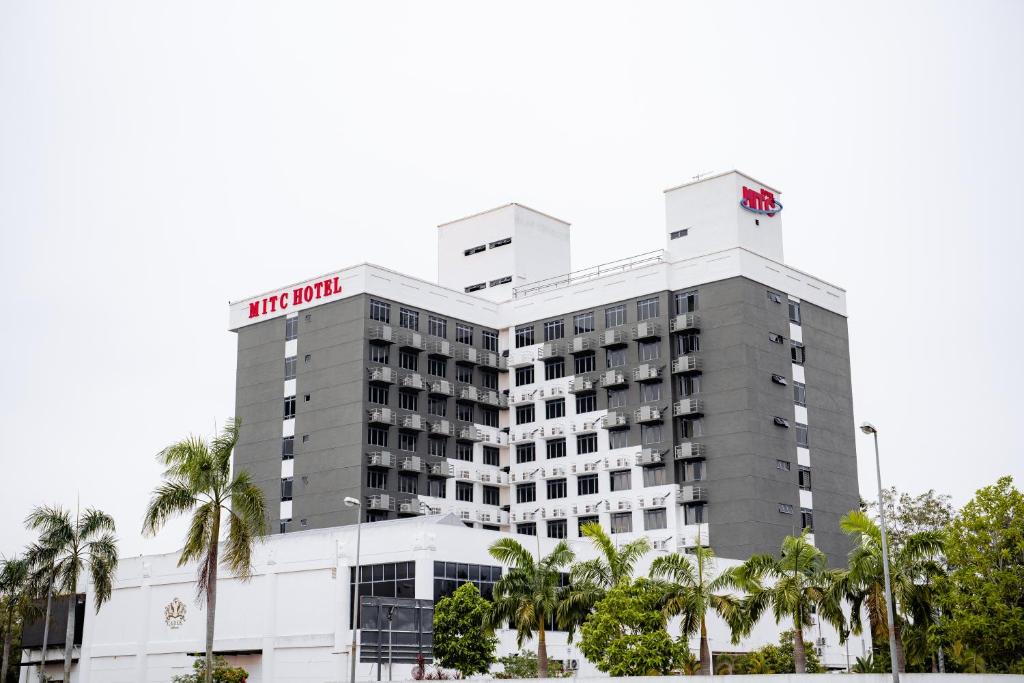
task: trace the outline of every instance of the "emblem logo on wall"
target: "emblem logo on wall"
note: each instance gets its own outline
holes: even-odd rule
[[[165,622],[170,629],[177,629],[184,623],[186,616],[186,605],[176,597],[171,602],[166,605],[164,610]]]
[[[773,193],[767,190],[763,189],[759,191],[744,186],[742,189],[742,197],[740,205],[747,210],[756,213],[772,217],[783,209],[782,204],[776,201]]]

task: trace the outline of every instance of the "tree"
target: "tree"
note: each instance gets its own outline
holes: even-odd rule
[[[503,666],[503,670],[494,677],[500,679],[525,679],[538,677],[538,661],[535,653],[525,649],[517,653],[500,657],[497,662]],[[549,677],[561,677],[563,673],[561,663],[557,661],[549,662]]]
[[[32,581],[31,565],[26,558],[13,557],[8,559],[0,558],[0,617],[2,621],[0,626],[3,636],[2,663],[0,663],[0,683],[5,683],[11,660],[11,647],[16,631],[20,631],[26,619],[30,618],[38,612],[34,599],[34,588]]]
[[[754,674],[777,674],[796,673],[796,665],[793,644],[795,635],[793,631],[787,630],[780,634],[778,645],[768,644],[741,657],[737,665],[737,673]],[[821,673],[826,670],[821,664],[816,653],[813,648],[806,650],[806,673]]]
[[[212,672],[212,680],[216,683],[246,683],[249,674],[244,668],[231,666],[223,656],[217,656],[214,660],[214,666]],[[205,659],[196,659],[193,663],[193,674],[179,675],[172,678],[172,683],[202,683],[206,678],[207,667]]]
[[[44,568],[52,578],[54,590],[69,593],[63,672],[63,680],[70,681],[75,628],[76,597],[81,576],[88,571],[91,579],[93,601],[97,612],[111,595],[114,575],[118,561],[118,553],[114,519],[99,509],[87,508],[82,515],[77,510],[73,520],[70,512],[58,506],[40,506],[33,509],[26,520],[27,528],[40,532],[39,540],[30,547],[26,555],[31,565]]]
[[[191,522],[178,563],[178,567],[197,561],[197,602],[205,601],[207,609],[205,666],[206,683],[213,683],[213,651],[218,569],[221,564],[243,582],[251,577],[253,545],[265,535],[265,506],[262,493],[246,472],[237,472],[232,479],[231,457],[238,440],[240,423],[230,419],[222,432],[208,443],[202,438],[193,436],[169,446],[158,454],[158,459],[165,467],[164,482],[155,489],[144,517],[143,534],[154,535],[170,518],[191,512]],[[224,554],[220,556],[222,525],[227,525]]]
[[[732,571],[737,586],[748,594],[743,603],[746,614],[744,631],[751,628],[765,610],[770,609],[777,623],[789,618],[792,623],[792,651],[795,673],[806,673],[808,657],[803,637],[803,629],[812,625],[812,610],[839,630],[845,623],[840,600],[832,589],[838,573],[827,568],[827,557],[807,539],[808,530],[804,530],[799,537],[787,536],[783,541],[779,558],[767,554],[755,555]]]
[[[441,599],[435,606],[433,625],[434,638],[433,655],[441,666],[457,670],[464,678],[475,674],[486,674],[495,660],[495,651],[498,640],[484,625],[492,604],[482,597],[474,584],[465,582],[451,596]]]
[[[965,668],[978,669],[978,656],[986,670],[993,672],[1020,672],[1024,667],[1024,494],[1013,486],[1012,477],[999,478],[996,484],[978,490],[953,521],[945,537],[945,553],[949,568],[948,578],[943,579],[943,627],[950,642],[959,643],[958,652],[971,653],[956,657]]]
[[[656,558],[652,564],[650,573],[653,578],[664,579],[665,596],[664,609],[668,617],[681,616],[680,628],[682,637],[687,640],[696,633],[700,633],[700,659],[702,675],[712,675],[712,662],[705,617],[709,611],[717,612],[733,629],[733,641],[738,643],[738,636],[745,626],[743,622],[745,614],[741,608],[742,601],[725,591],[735,585],[731,571],[715,574],[714,555],[710,548],[698,546],[694,550],[693,561],[688,556],[674,553]]]
[[[936,493],[933,489],[916,496],[903,492],[899,492],[894,486],[882,491],[883,502],[885,506],[887,529],[887,540],[893,548],[901,547],[909,536],[923,532],[943,532],[955,516],[950,495]],[[878,511],[878,502],[868,503],[868,509],[876,516]]]
[[[546,556],[536,559],[516,539],[502,538],[488,548],[492,557],[510,568],[495,585],[493,591],[493,606],[485,624],[491,629],[508,622],[514,623],[517,633],[517,646],[521,648],[524,642],[537,633],[537,655],[539,676],[543,678],[548,676],[548,664],[546,644],[546,630],[548,625],[565,618],[564,609],[560,609],[568,591],[562,586],[561,571],[573,561],[574,554],[563,540]]]
[[[613,676],[638,676],[667,674],[681,665],[680,649],[687,650],[686,640],[674,641],[666,631],[666,617],[661,608],[663,591],[656,583],[643,579],[632,582],[621,582],[609,589],[583,624],[580,650],[599,670]]]
[[[840,528],[855,539],[856,545],[849,553],[847,570],[841,572],[835,584],[836,590],[851,602],[851,629],[854,634],[862,631],[860,616],[862,606],[866,605],[873,638],[882,641],[888,638],[887,614],[881,546],[881,532],[879,526],[862,511],[852,511],[841,519]],[[941,568],[934,560],[942,551],[941,535],[933,530],[908,534],[899,545],[890,548],[889,557],[890,579],[894,609],[894,624],[896,651],[894,658],[898,672],[906,672],[906,661],[902,639],[902,630],[908,622],[902,618],[917,615],[919,624],[930,621],[931,590],[924,578],[941,573]]]

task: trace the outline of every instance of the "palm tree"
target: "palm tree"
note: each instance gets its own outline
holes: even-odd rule
[[[64,592],[69,595],[63,671],[65,681],[69,681],[74,643],[76,599],[80,579],[85,572],[89,573],[93,589],[93,601],[97,612],[111,595],[113,579],[118,562],[118,553],[114,519],[99,509],[89,508],[80,514],[77,510],[73,520],[70,512],[58,506],[41,506],[35,508],[26,519],[27,528],[41,532],[39,540],[29,548],[27,558],[31,564],[42,569],[41,576],[52,580],[52,590]]]
[[[227,424],[221,434],[207,443],[204,439],[192,436],[169,446],[158,454],[159,461],[165,466],[164,481],[154,491],[144,517],[143,534],[154,535],[170,518],[192,512],[191,522],[178,563],[179,567],[194,561],[198,561],[197,600],[201,603],[204,599],[207,607],[205,676],[207,683],[212,682],[214,633],[218,568],[221,564],[243,582],[251,576],[253,544],[266,534],[265,506],[262,493],[246,472],[238,472],[232,479],[231,464],[232,453],[238,441],[240,422],[232,419]],[[224,554],[219,554],[223,523],[227,526]]]
[[[899,546],[889,548],[890,579],[894,612],[894,629],[896,652],[893,658],[900,673],[904,672],[906,664],[902,632],[907,622],[903,617],[916,617],[915,622],[927,623],[931,621],[932,605],[930,582],[924,580],[927,576],[941,573],[941,567],[935,560],[943,551],[940,532],[926,531],[908,535]],[[841,519],[840,528],[858,542],[848,556],[848,569],[842,573],[837,587],[851,603],[851,631],[859,634],[862,630],[860,615],[861,607],[866,605],[873,638],[880,640],[888,639],[887,614],[885,599],[880,527],[862,511],[853,510]]]
[[[26,619],[34,616],[37,611],[34,600],[35,595],[30,562],[26,559],[15,557],[7,559],[0,558],[0,603],[3,607],[3,632],[4,636],[2,658],[0,665],[0,683],[6,680],[10,662],[10,650],[16,621],[24,625]]]
[[[517,645],[521,648],[526,640],[531,639],[536,630],[537,638],[538,676],[544,679],[548,674],[548,661],[546,645],[546,632],[547,624],[565,620],[562,604],[567,592],[561,581],[561,570],[573,562],[574,554],[565,541],[561,541],[547,556],[534,558],[532,554],[515,539],[505,538],[494,542],[489,549],[490,555],[510,569],[494,586],[492,608],[487,620],[487,626],[492,629],[504,623],[513,623],[517,631]]]
[[[660,579],[664,590],[664,610],[667,617],[681,616],[680,633],[687,639],[699,631],[700,637],[700,675],[712,675],[712,661],[707,632],[706,615],[712,610],[720,615],[733,629],[733,641],[737,642],[738,636],[745,628],[742,622],[745,617],[740,600],[726,591],[734,585],[732,573],[727,571],[715,575],[714,554],[710,548],[698,546],[694,549],[693,562],[688,556],[677,553],[661,556],[653,561],[650,572],[652,578]]]
[[[787,536],[782,542],[780,558],[765,554],[753,556],[731,571],[736,585],[747,593],[744,603],[746,629],[751,628],[765,610],[771,608],[776,624],[789,617],[793,625],[793,654],[796,673],[806,673],[806,653],[802,630],[811,625],[813,611],[840,630],[845,622],[840,600],[835,596],[833,585],[838,575],[837,571],[827,569],[827,557],[808,541],[806,528],[799,537]]]

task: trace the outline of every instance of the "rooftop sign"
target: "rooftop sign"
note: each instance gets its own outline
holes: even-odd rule
[[[742,191],[742,198],[740,202],[740,206],[751,212],[772,217],[783,209],[782,204],[776,201],[773,193],[765,189],[759,191],[743,186]]]

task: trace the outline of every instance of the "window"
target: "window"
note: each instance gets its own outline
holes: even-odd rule
[[[574,374],[580,374],[596,371],[596,355],[592,353],[576,356],[574,359]]]
[[[643,483],[644,487],[647,487],[663,485],[667,483],[667,471],[665,466],[660,466],[656,467],[648,467],[643,469]]]
[[[427,491],[428,491],[427,495],[439,498],[446,498],[446,479],[429,479],[427,483],[428,486]]]
[[[798,447],[808,448],[808,426],[805,424],[795,423],[794,427],[796,436],[796,442]]]
[[[435,336],[443,338],[447,338],[447,320],[438,316],[428,315],[428,333]]]
[[[360,595],[368,595],[390,597],[415,598],[415,561],[369,565],[363,565],[359,567]],[[355,596],[356,568],[351,568],[349,572],[350,596]],[[396,619],[395,630],[400,630]]]
[[[626,349],[610,349],[606,350],[606,364],[607,368],[611,368],[622,367],[626,365]]]
[[[486,406],[480,406],[479,411],[480,423],[485,426],[497,428],[499,425],[499,414],[498,409]]]
[[[644,529],[647,530],[667,529],[667,517],[665,508],[663,508],[644,511]]]
[[[589,495],[598,493],[598,475],[596,474],[579,475],[577,479],[578,495]],[[594,521],[597,521],[595,517]]]
[[[304,434],[302,437],[302,441],[303,443],[307,443],[308,442],[310,438],[309,434]]]
[[[700,419],[691,420],[687,419],[683,419],[679,421],[680,436],[683,438],[693,438],[703,436],[703,421]]]
[[[707,523],[708,521],[707,504],[701,504],[699,505],[689,505],[684,507],[684,524],[696,524]]]
[[[560,319],[543,323],[544,342],[560,339],[564,337],[564,321]]]
[[[683,462],[679,461],[677,464],[678,479],[685,482],[702,481],[706,479],[706,469],[704,461]]]
[[[532,422],[535,420],[535,408],[533,403],[516,406],[516,424],[520,425]]]
[[[534,483],[529,483],[527,484],[521,484],[516,486],[516,500],[518,504],[533,502],[536,500],[536,487]]]
[[[584,538],[583,529],[584,527],[590,524],[599,524],[599,516],[580,516],[577,521],[578,529],[578,534],[580,538]]]
[[[284,402],[283,419],[289,419],[294,418],[296,414],[296,399],[295,395],[284,398]]]
[[[368,400],[370,404],[387,405],[389,392],[388,387],[373,385],[369,385],[369,393]]]
[[[545,361],[544,367],[545,373],[545,380],[549,380],[561,378],[565,376],[565,366],[564,359],[558,358],[557,360]]]
[[[455,376],[456,381],[471,384],[473,381],[473,371],[472,367],[457,365]]]
[[[625,405],[628,391],[628,389],[609,389],[607,392],[608,408],[611,409],[622,407]]]
[[[405,410],[414,411],[418,411],[418,395],[414,393],[399,392],[399,407]]]
[[[768,336],[770,342],[778,344],[782,344],[784,342],[784,338],[782,335],[774,333],[769,333]]]
[[[285,369],[284,380],[291,380],[296,378],[297,364],[297,356],[292,356],[285,359]]]
[[[793,505],[789,504],[779,503],[778,506],[778,512],[784,514],[793,514]]]
[[[557,398],[559,399],[550,400],[545,403],[545,419],[553,419],[560,418],[565,416],[565,398]]]
[[[291,519],[284,519],[279,521],[279,533],[286,534],[288,530],[287,526],[291,521]]]
[[[456,500],[464,502],[473,502],[474,498],[474,484],[467,482],[456,482]]]
[[[675,351],[675,355],[684,355],[696,352],[700,350],[700,335],[696,332],[686,332],[675,336],[674,341]]]
[[[298,317],[290,317],[286,319],[285,328],[285,340],[288,341],[297,339],[298,333]]]
[[[485,350],[497,353],[498,351],[498,333],[494,331],[482,330],[481,333],[481,344]]]
[[[658,317],[659,315],[659,301],[658,297],[651,297],[637,301],[637,321],[643,321]]]
[[[489,600],[493,597],[493,585],[502,577],[502,568],[498,566],[493,566],[434,561],[434,602],[438,601],[453,594],[458,587],[465,583],[473,583],[477,588],[482,596]]]
[[[587,454],[597,452],[598,447],[596,434],[577,435],[577,454]]]
[[[609,432],[609,448],[612,449],[624,448],[628,447],[628,438],[629,430],[620,430],[618,431]]]
[[[304,401],[306,402],[310,402],[311,400],[311,395],[309,394],[305,394],[304,397]]]
[[[792,362],[798,365],[802,365],[805,363],[806,353],[804,345],[802,343],[793,341],[791,344],[791,352]]]
[[[468,256],[485,251],[486,249],[486,245],[483,244],[468,248],[464,250],[464,255]]]
[[[527,535],[536,536],[537,534],[536,523],[531,522],[529,523],[521,523],[516,525],[516,533],[522,535]]]
[[[632,531],[632,512],[620,512],[610,514],[610,530],[612,534],[624,533],[628,533]]]
[[[293,435],[288,437],[283,437],[282,442],[282,447],[281,452],[282,460],[289,460],[294,458],[294,439]]]
[[[547,537],[551,538],[562,539],[567,538],[567,520],[563,519],[558,520],[548,520],[546,524],[547,530]]]
[[[400,311],[399,323],[400,327],[416,331],[419,329],[419,313],[416,311],[402,307]]]
[[[506,238],[500,239],[489,243],[489,247],[492,249],[507,245],[513,241],[511,237]]]
[[[418,356],[414,353],[406,351],[399,351],[399,368],[414,371],[418,371]]]
[[[673,240],[678,239],[684,237],[688,235],[688,228],[686,229],[682,229],[670,232],[670,239]]]
[[[648,445],[659,444],[663,442],[663,434],[662,425],[658,424],[641,424],[641,443],[646,446]]]
[[[456,452],[455,457],[459,460],[471,462],[473,461],[473,445],[470,443],[460,443],[462,442],[456,444]]]
[[[367,470],[367,487],[374,489],[387,489],[387,472],[385,471],[370,469],[372,470]]]
[[[310,364],[311,362],[311,354],[305,354],[304,359],[304,364]]]
[[[446,457],[447,453],[447,440],[442,438],[427,438],[428,447],[427,451],[429,455],[439,457]]]
[[[567,496],[567,480],[564,478],[548,480],[546,485],[547,499],[551,500],[555,499],[564,498]]]
[[[595,322],[594,311],[574,315],[573,319],[574,331],[574,335],[586,334],[594,331],[595,327]]]
[[[417,435],[403,432],[399,433],[399,444],[398,446],[399,450],[410,452],[415,452],[417,443]]]
[[[781,296],[777,293],[771,290],[767,290],[767,296],[768,300],[772,302],[777,304],[781,304],[782,300]]]
[[[473,345],[473,337],[474,329],[472,326],[462,323],[456,323],[455,328],[455,341],[461,343],[469,345]]]
[[[389,347],[383,346],[378,346],[374,345],[369,347],[369,358],[370,362],[382,364],[389,364]]]
[[[447,414],[447,408],[448,400],[441,398],[428,398],[428,413],[435,416],[445,417]]]
[[[428,375],[444,378],[446,375],[447,361],[443,359],[433,358],[428,358],[427,371]]]
[[[483,446],[482,451],[482,461],[484,465],[498,466],[500,465],[499,452],[498,448],[490,446]]]
[[[696,290],[685,292],[678,292],[674,294],[674,298],[675,314],[681,314],[691,313],[697,310],[698,304],[698,295]]]
[[[291,501],[293,497],[293,478],[289,477],[281,479],[281,501]]]
[[[609,472],[610,490],[613,492],[627,490],[631,489],[631,472],[628,470]]]
[[[797,405],[806,407],[806,384],[794,381],[793,385],[794,393],[794,403]]]
[[[641,362],[646,361],[658,360],[660,357],[660,344],[657,342],[638,342],[638,357]]]
[[[605,327],[611,328],[625,324],[625,304],[620,304],[620,305],[609,307],[605,309]]]
[[[547,441],[546,445],[546,459],[554,459],[566,457],[567,453],[566,448],[566,443],[564,439],[555,439]]]
[[[777,470],[784,471],[791,471],[791,462],[782,460],[777,460],[776,463]]]
[[[306,322],[311,322],[312,316],[312,314],[308,313],[304,316],[305,323]]]
[[[474,412],[472,404],[468,404],[456,403],[456,419],[462,421],[469,422],[473,422]]]
[[[591,395],[579,396],[576,397],[576,413],[581,414],[591,412],[597,410],[596,395],[590,394]]]
[[[536,459],[535,448],[535,444],[531,443],[524,444],[516,444],[516,463],[534,462]]]
[[[532,325],[520,326],[516,327],[514,337],[515,347],[518,348],[534,344],[534,329]]]
[[[789,319],[792,323],[801,324],[801,302],[790,299],[788,302],[789,315]]]
[[[384,447],[388,447],[388,430],[385,428],[374,427],[368,427],[367,442],[371,445]]]
[[[399,492],[403,493],[416,494],[418,493],[418,476],[414,474],[408,474],[402,473],[399,478]]]
[[[504,276],[504,277],[492,280],[488,283],[490,287],[494,287],[509,283],[513,280],[511,276]]]
[[[801,527],[811,532],[814,531],[812,510],[807,508],[801,508]]]
[[[370,319],[386,323],[390,323],[390,304],[373,299],[370,300]]]
[[[641,402],[657,402],[661,400],[661,385],[656,383],[646,383],[640,385]]]
[[[481,282],[473,285],[467,286],[463,289],[467,293],[471,293],[486,288],[486,282]]]
[[[515,373],[515,382],[516,386],[528,385],[534,383],[534,367],[532,365],[524,367],[516,368]]]
[[[798,470],[798,484],[800,489],[811,491],[811,472],[809,468],[805,467],[800,467]]]
[[[490,486],[482,486],[482,501],[484,505],[499,506],[500,504],[500,490],[498,487]]]
[[[497,372],[481,369],[479,373],[480,384],[483,388],[498,391],[498,376]]]

